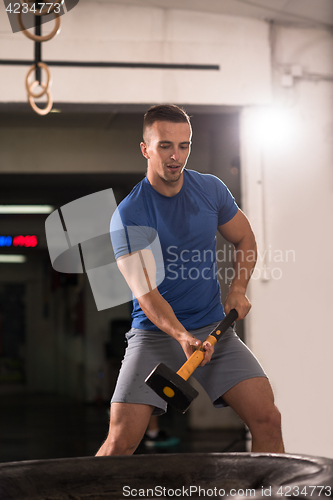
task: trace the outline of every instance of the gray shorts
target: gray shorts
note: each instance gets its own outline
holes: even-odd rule
[[[167,410],[167,403],[145,384],[145,379],[158,363],[162,362],[176,372],[187,359],[179,343],[167,334],[161,331],[150,331],[132,328],[126,335],[128,346],[126,350],[111,403],[115,402],[145,404],[155,406],[154,415],[161,415]],[[227,405],[222,396],[226,392],[238,383],[244,380],[256,377],[267,377],[263,369],[253,354],[237,335],[233,328],[229,328],[215,346],[215,350],[210,362],[203,367],[197,367],[193,375],[206,391],[215,407],[220,408]],[[218,323],[214,323],[189,332],[203,342]]]

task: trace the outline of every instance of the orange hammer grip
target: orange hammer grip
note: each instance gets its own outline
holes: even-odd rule
[[[201,345],[190,357],[182,366],[177,372],[178,375],[185,380],[187,380],[204,359],[204,355],[205,351]],[[232,324],[237,318],[238,314],[236,310],[232,309],[225,317],[215,328],[205,340],[214,346],[218,340],[223,334]]]
[[[203,360],[205,351],[202,347],[199,347],[182,366],[176,373],[185,380],[189,380],[188,379]],[[208,336],[205,341],[207,341],[212,345],[216,345],[217,339],[212,336]]]

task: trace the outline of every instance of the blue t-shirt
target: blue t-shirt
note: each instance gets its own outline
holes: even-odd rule
[[[215,176],[185,169],[183,175],[183,187],[173,198],[162,195],[151,186],[145,177],[118,206],[118,223],[113,216],[111,223],[111,239],[116,259],[139,248],[130,249],[127,230],[143,227],[146,232],[151,228],[152,234],[146,236],[152,240],[157,231],[163,254],[165,278],[158,286],[159,292],[171,306],[177,318],[187,330],[198,328],[223,319],[224,313],[220,295],[220,288],[217,277],[216,256],[216,237],[217,227],[230,221],[238,211],[234,198],[223,182]],[[132,327],[148,330],[157,330],[156,326],[147,318],[141,309],[137,300],[133,296]],[[125,230],[119,232],[119,215]]]

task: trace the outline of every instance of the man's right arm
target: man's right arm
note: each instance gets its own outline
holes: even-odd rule
[[[201,342],[187,331],[177,318],[171,306],[162,296],[159,292],[156,286],[156,269],[154,257],[151,250],[145,249],[118,258],[117,262],[119,269],[137,300],[142,310],[149,320],[159,329],[163,331],[179,342],[182,347],[187,358],[191,356],[194,347],[200,346]],[[201,365],[209,361],[213,353],[214,349],[209,343],[204,343],[205,351],[206,349],[205,358]]]

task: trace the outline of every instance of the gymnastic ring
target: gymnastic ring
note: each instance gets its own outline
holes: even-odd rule
[[[60,29],[60,15],[54,12],[53,13],[55,17],[55,25],[53,30],[47,35],[42,36],[36,35],[28,31],[26,27],[24,26],[21,15],[21,11],[20,10],[17,14],[17,20],[22,33],[30,39],[36,42],[44,42],[50,40],[59,33]]]
[[[49,14],[53,12],[57,5],[61,6],[64,2],[64,0],[60,0],[53,2],[48,2],[53,4],[51,8],[47,9],[49,8],[46,7],[39,12],[32,11],[28,11],[31,13],[35,15],[41,16]],[[20,0],[21,4],[27,3],[30,7],[33,4],[35,4],[35,0]]]
[[[37,65],[45,70],[47,75],[47,82],[42,86],[44,90],[43,90],[39,93],[35,93],[31,92],[32,82],[30,85],[28,79],[31,74],[36,68],[35,64],[31,66],[26,77],[26,87],[28,94],[29,95],[34,98],[38,98],[43,96],[43,95],[47,93],[48,88],[51,82],[50,72],[47,65],[43,62],[39,62]]]
[[[30,105],[35,112],[40,115],[43,116],[48,114],[52,108],[53,104],[52,97],[49,89],[47,88],[46,88],[46,92],[48,101],[47,102],[47,106],[43,109],[38,107],[33,100],[33,97],[29,94],[28,97]],[[38,83],[39,82],[35,81],[31,84],[31,88],[33,89]],[[40,85],[45,88],[45,84],[43,83]]]

